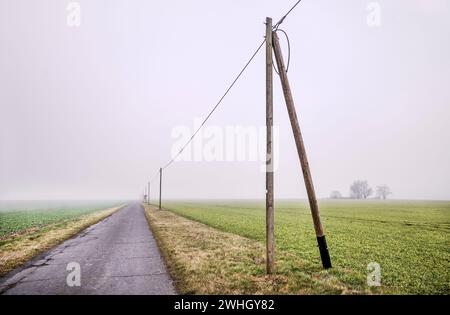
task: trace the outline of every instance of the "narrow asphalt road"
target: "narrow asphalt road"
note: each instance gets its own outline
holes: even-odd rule
[[[104,220],[88,228],[75,237],[62,243],[46,253],[32,260],[26,265],[0,281],[0,293],[5,294],[169,294],[176,294],[173,285],[154,238],[148,226],[142,206],[136,202],[128,205]],[[77,278],[77,263],[81,269]]]

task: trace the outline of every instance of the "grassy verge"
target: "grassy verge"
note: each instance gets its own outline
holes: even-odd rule
[[[325,271],[319,266],[301,258],[287,251],[277,250],[277,273],[268,277],[265,273],[265,248],[263,243],[234,234],[218,230],[198,222],[187,219],[168,211],[160,211],[151,206],[145,206],[146,215],[164,256],[170,272],[175,281],[178,292],[182,294],[362,294],[373,293],[365,287],[364,282],[356,282],[350,285],[338,279],[346,278],[353,279],[352,271],[339,268],[335,268],[331,271]]]
[[[381,267],[381,283],[384,293],[391,292],[405,294],[450,294],[449,250],[450,238],[450,201],[352,201],[344,200],[338,201],[320,200],[322,218],[334,268],[330,272],[351,288],[360,287],[366,280],[368,272],[367,267],[370,262],[377,262]],[[250,201],[206,201],[204,202],[166,202],[166,208],[179,215],[225,232],[231,233],[264,243],[265,239],[265,203]],[[319,267],[320,263],[309,207],[305,201],[280,201],[276,203],[275,220],[275,237],[277,251],[288,252]],[[339,268],[352,271],[352,273],[340,273]]]
[[[70,238],[91,225],[101,221],[115,212],[122,207],[116,207],[102,210],[57,222],[41,226],[36,226],[23,231],[5,236],[0,240],[0,276],[4,275],[10,271],[26,262],[35,256],[48,250],[58,244]]]

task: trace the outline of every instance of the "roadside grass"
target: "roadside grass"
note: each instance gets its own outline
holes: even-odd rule
[[[324,270],[318,265],[288,251],[282,250],[277,251],[277,273],[269,276],[265,274],[265,246],[262,242],[219,230],[198,222],[184,218],[170,211],[159,210],[155,207],[144,205],[147,219],[159,245],[177,289],[180,294],[350,294],[367,294],[384,292],[380,289],[370,290],[365,286],[365,282],[358,278],[354,271],[336,267],[332,272]],[[338,278],[344,279],[348,278],[354,280],[350,286]]]
[[[65,214],[54,213],[58,210],[46,211],[48,212],[31,210],[26,217],[26,211],[21,211],[17,215],[13,212],[4,213],[0,213],[2,221],[4,217],[12,219],[1,223],[3,227],[12,222],[20,222],[20,219],[27,222],[26,224],[18,224],[6,230],[11,231],[16,231],[3,236],[0,240],[0,277],[23,264],[33,257],[50,249],[60,243],[70,238],[86,228],[104,219],[112,214],[123,206],[120,206],[111,208],[99,210],[100,209],[90,210],[82,209],[77,213],[76,209],[68,211],[63,211]],[[39,218],[40,214],[44,218]]]
[[[90,204],[87,202],[80,204],[75,202],[59,203],[54,204],[50,203],[28,202],[9,202],[11,203],[0,204],[0,239],[9,238],[13,234],[21,234],[30,230],[34,230],[39,229],[49,224],[75,219],[83,215],[93,213],[97,211],[112,207],[118,204],[110,202],[93,202]],[[33,208],[37,206],[38,208]]]
[[[321,213],[334,268],[327,272],[327,276],[332,276],[345,287],[358,292],[366,291],[367,265],[371,262],[377,262],[381,265],[382,285],[380,291],[375,290],[371,293],[404,294],[450,294],[450,233],[450,202],[428,201],[345,201],[320,201]],[[297,272],[303,271],[307,274],[322,275],[319,271],[321,266],[309,208],[307,202],[277,202],[275,211],[276,257],[278,272],[288,273],[290,267],[295,277]],[[264,202],[224,202],[214,204],[205,202],[171,202],[164,205],[168,209],[179,215],[205,224],[222,231],[232,233],[257,241],[261,244],[265,244],[265,213]],[[216,244],[221,247],[228,246],[224,240]]]

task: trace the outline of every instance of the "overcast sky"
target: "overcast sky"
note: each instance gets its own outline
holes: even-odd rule
[[[216,102],[263,39],[265,16],[271,16],[277,21],[296,1],[229,0],[151,1],[80,0],[81,18],[79,27],[67,26],[67,0],[0,0],[0,199],[103,199],[138,198],[149,178],[169,159],[175,139],[170,136],[175,127],[183,126],[193,128],[195,118],[203,118]],[[369,0],[303,0],[281,26],[288,32],[291,44],[290,82],[308,154],[317,195],[325,198],[335,189],[347,196],[352,180],[365,178],[372,187],[382,184],[390,185],[394,198],[429,199],[450,199],[450,2],[446,0],[379,0],[381,26],[367,24]],[[248,162],[175,162],[165,170],[163,195],[168,198],[264,198],[265,176],[258,161]],[[209,122],[207,126],[265,126],[265,87],[264,50],[261,51]],[[279,167],[275,175],[275,198],[306,198],[306,193],[278,76],[274,76],[274,122],[280,133],[277,150]],[[281,37],[286,55],[285,38]]]

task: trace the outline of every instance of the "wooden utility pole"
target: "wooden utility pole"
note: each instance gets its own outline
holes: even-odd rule
[[[284,63],[279,41],[277,34],[273,31],[273,43],[275,56],[281,81],[284,96],[291,124],[300,161],[309,202],[319,249],[322,262],[324,268],[331,268],[332,266],[320,217],[318,203],[316,197],[311,174],[305,148],[301,132],[298,121],[294,103]]]
[[[148,183],[148,189],[147,200],[147,204],[150,205],[150,180]]]
[[[162,168],[160,168],[160,183],[159,187],[160,185],[159,189],[160,187],[159,192],[159,210],[161,210],[161,200],[162,184]]]
[[[273,129],[273,67],[272,44],[272,19],[268,17],[266,19],[266,96],[266,147],[266,270],[267,274],[271,274],[275,272],[274,259],[274,206],[273,183],[273,137],[272,133]]]

